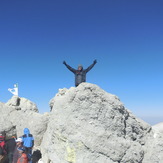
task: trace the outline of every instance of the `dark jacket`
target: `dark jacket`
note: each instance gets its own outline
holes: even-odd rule
[[[77,87],[80,83],[85,82],[86,82],[86,73],[92,69],[96,63],[96,59],[93,63],[93,64],[90,65],[87,69],[83,69],[84,68],[81,66],[78,67],[82,67],[82,68],[81,70],[75,69],[70,66],[65,62],[64,63],[67,68],[72,72],[74,73],[75,77],[75,86]]]
[[[5,148],[7,153],[13,153],[16,146],[15,138],[11,138],[7,140],[6,141]]]

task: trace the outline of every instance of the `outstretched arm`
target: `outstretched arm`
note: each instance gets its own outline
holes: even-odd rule
[[[90,65],[85,71],[87,72],[91,70],[97,62],[97,60],[94,60],[93,64]]]
[[[72,72],[75,73],[76,70],[70,66],[64,61],[63,60],[63,64]]]

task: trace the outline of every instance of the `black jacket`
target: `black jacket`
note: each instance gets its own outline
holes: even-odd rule
[[[96,63],[96,61],[94,61],[93,64],[90,65],[87,69],[83,69],[83,68],[80,70],[77,69],[77,70],[68,65],[66,62],[64,62],[65,66],[72,72],[75,74],[75,86],[78,86],[80,83],[85,82],[86,82],[86,73],[92,69]]]
[[[13,153],[16,145],[15,138],[12,138],[7,140],[5,146],[7,154],[8,153]]]

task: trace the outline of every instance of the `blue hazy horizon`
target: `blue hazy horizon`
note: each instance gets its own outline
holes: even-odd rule
[[[163,12],[162,8],[163,4],[162,0],[153,1],[153,0],[144,1],[134,0],[133,1],[127,0],[108,0],[81,1],[69,0],[47,0],[46,2],[42,0],[31,0],[25,1],[17,0],[15,1],[0,1],[0,54],[1,58],[0,71],[1,76],[0,83],[0,102],[6,102],[13,96],[7,89],[12,88],[15,83],[19,83],[19,96],[26,98],[37,104],[38,108],[41,113],[50,111],[49,102],[51,98],[53,98],[60,88],[69,88],[74,86],[74,76],[63,64],[64,59],[71,67],[77,68],[77,64],[82,64],[84,68],[88,67],[97,58],[97,63],[93,69],[87,74],[87,82],[96,84],[107,92],[117,95],[127,108],[135,115],[141,118],[152,125],[163,121],[163,102],[162,98],[163,86],[163,45]]]

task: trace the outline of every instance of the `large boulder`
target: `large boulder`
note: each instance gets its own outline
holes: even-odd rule
[[[110,94],[106,92],[96,85],[87,83],[81,83],[78,87],[60,90],[52,100],[50,100],[51,114],[49,121],[48,126],[42,141],[41,148],[44,162],[59,163],[65,163],[69,162],[74,163],[139,163],[147,163],[147,157],[152,158],[152,154],[151,151],[155,149],[154,134],[150,125],[140,119],[136,118],[130,111],[126,109],[117,96]],[[163,154],[159,152],[157,162],[162,161]],[[159,151],[163,150],[161,143],[157,150]],[[157,159],[153,158],[149,163],[154,163]],[[154,146],[151,146],[152,142]],[[149,145],[150,149],[148,151]]]
[[[8,106],[12,106],[17,110],[21,110],[25,112],[27,111],[27,112],[31,111],[35,112],[39,112],[37,107],[36,104],[25,98],[19,97],[14,95],[10,100],[7,100],[9,101],[5,104]]]

